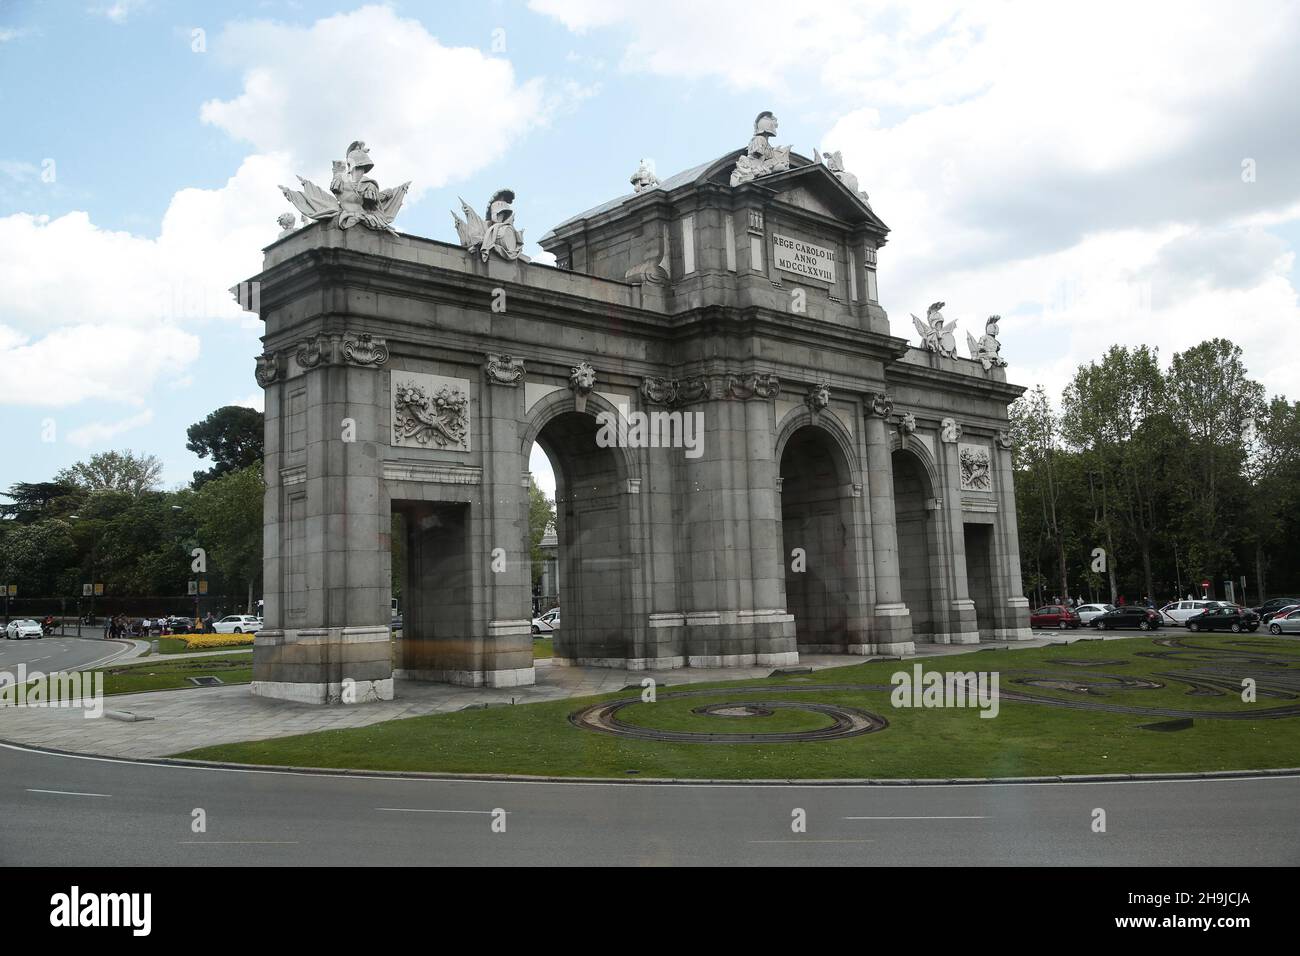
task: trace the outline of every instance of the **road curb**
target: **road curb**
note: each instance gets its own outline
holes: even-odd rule
[[[581,777],[542,775],[400,771],[251,764],[166,757],[136,758],[71,751],[0,739],[0,745],[20,750],[63,756],[120,762],[208,769],[340,777],[579,784],[741,786],[883,786],[909,786],[1027,785],[1241,779],[1277,777],[1300,777],[1300,767],[1173,773],[1132,773],[960,778],[839,778],[817,779],[779,778],[738,779],[700,778],[655,778]]]

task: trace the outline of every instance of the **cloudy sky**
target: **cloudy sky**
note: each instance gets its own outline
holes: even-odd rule
[[[253,374],[260,324],[237,309],[225,289],[260,270],[260,249],[277,236],[276,216],[288,208],[275,188],[298,172],[321,183],[352,138],[370,144],[380,184],[414,183],[397,225],[405,232],[455,241],[449,209],[508,185],[518,191],[518,221],[533,240],[567,216],[623,193],[640,157],[651,158],[662,177],[744,145],[759,109],[778,113],[781,144],[839,150],[893,233],[880,258],[880,293],[896,334],[915,338],[908,315],[941,298],[964,330],[999,312],[1011,380],[1058,391],[1075,366],[1115,343],[1154,345],[1164,357],[1216,334],[1242,344],[1249,370],[1273,393],[1300,394],[1300,313],[1295,249],[1300,240],[1300,11],[1298,3],[832,3],[581,0],[364,5],[264,2],[211,4],[137,0],[43,3],[0,2],[0,392],[3,425],[0,484],[41,479],[98,450],[127,447],[161,456],[168,487],[185,482],[199,463],[184,447],[184,428],[224,403],[261,405]]]

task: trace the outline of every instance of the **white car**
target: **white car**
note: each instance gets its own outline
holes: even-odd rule
[[[43,635],[42,627],[38,621],[27,619],[10,621],[5,630],[6,639],[17,639],[34,638],[41,639]]]
[[[560,608],[554,608],[537,617],[532,620],[532,632],[534,635],[558,631],[560,627]]]
[[[1207,600],[1195,599],[1171,602],[1160,609],[1160,614],[1166,621],[1181,625],[1185,624],[1188,619],[1195,615],[1203,612],[1212,605],[1216,605],[1220,602]]]
[[[255,633],[263,627],[261,619],[250,615],[230,615],[214,622],[213,628],[215,632],[224,634]]]
[[[1087,604],[1078,606],[1075,610],[1083,624],[1090,624],[1097,617],[1111,610],[1114,610],[1114,605],[1097,603],[1098,604]]]

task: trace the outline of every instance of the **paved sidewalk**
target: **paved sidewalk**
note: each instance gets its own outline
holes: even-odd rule
[[[662,686],[767,677],[772,667],[694,668],[652,672],[590,667],[555,666],[548,661],[538,661],[536,684],[531,687],[492,689],[398,680],[395,700],[351,706],[302,704],[253,696],[246,685],[153,692],[106,697],[104,709],[152,719],[130,722],[108,718],[86,719],[84,710],[68,708],[0,707],[0,740],[96,755],[141,758],[165,756],[204,746],[309,733],[321,730],[359,727],[393,719],[456,711],[477,704],[522,704],[614,692],[652,675]],[[1027,648],[1072,641],[1076,635],[1060,635],[1013,643],[999,642],[974,645],[918,645],[916,658],[961,654],[991,648]],[[838,655],[802,655],[801,665],[819,669],[849,666],[873,659]],[[158,655],[157,661],[177,659],[177,655]]]

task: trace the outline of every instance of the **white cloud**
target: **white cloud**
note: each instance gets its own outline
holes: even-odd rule
[[[234,405],[251,408],[260,411],[264,411],[264,394],[260,389],[247,395],[243,398],[233,402]]]
[[[794,142],[808,156],[814,145],[840,151],[893,231],[880,259],[880,287],[895,333],[916,340],[908,315],[941,298],[964,329],[978,331],[986,315],[1000,312],[1012,379],[1060,388],[1078,363],[1097,358],[1110,342],[1159,345],[1165,357],[1210,336],[1227,335],[1243,346],[1251,372],[1274,391],[1298,391],[1292,359],[1300,345],[1296,291],[1289,280],[1295,254],[1266,228],[1300,219],[1300,57],[1300,7],[1275,0],[1236,4],[1227,22],[1221,5],[1199,3],[1063,5],[1023,0],[994,4],[854,2],[792,8],[782,0],[698,4],[690,0],[661,0],[651,18],[632,0],[532,0],[532,9],[554,17],[576,33],[606,30],[623,45],[622,68],[754,92],[784,120],[778,142],[788,143],[810,125],[822,129],[818,142]],[[1241,163],[1249,158],[1258,168],[1254,182],[1243,181]]]
[[[549,109],[540,79],[519,83],[509,62],[473,48],[444,46],[416,20],[400,18],[387,7],[367,6],[353,12],[331,16],[304,28],[259,20],[229,25],[212,49],[229,64],[243,71],[244,89],[235,99],[204,102],[201,119],[252,145],[258,152],[288,154],[304,176],[328,180],[329,161],[340,158],[349,142],[361,138],[371,148],[376,177],[385,186],[412,180],[411,197],[477,172],[506,154],[509,147],[546,119]],[[582,94],[576,86],[566,96]]]
[[[185,189],[174,194],[156,239],[96,227],[85,212],[72,212],[58,218],[20,214],[0,218],[0,313],[7,323],[0,330],[0,403],[63,406],[92,398],[138,404],[160,378],[173,379],[198,358],[201,327],[212,321],[241,322],[243,315],[226,290],[236,282],[261,270],[261,247],[273,241],[279,229],[274,222],[276,183],[284,178],[287,168],[280,158],[251,156],[225,185],[214,190]],[[57,370],[57,387],[49,378]]]
[[[152,409],[146,409],[138,414],[112,422],[95,422],[73,429],[68,433],[67,440],[72,444],[82,448],[104,444],[121,434],[151,423],[154,417]]]
[[[134,13],[146,5],[147,0],[115,0],[111,3],[103,3],[92,5],[89,9],[92,14],[103,17],[115,23],[124,23]]]

